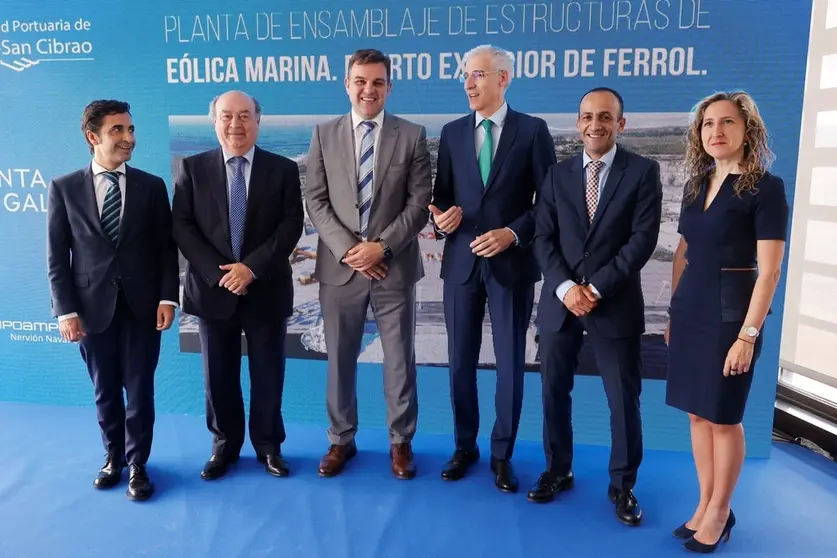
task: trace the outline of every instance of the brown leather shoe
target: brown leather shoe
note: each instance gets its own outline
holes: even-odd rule
[[[413,454],[410,442],[391,444],[390,456],[392,461],[392,471],[395,476],[400,479],[411,479],[415,477],[416,471],[413,461]]]
[[[344,445],[338,445],[334,444],[330,446],[327,452],[320,461],[318,473],[322,477],[332,477],[340,473],[343,469],[347,461],[357,454],[356,442],[352,441]]]

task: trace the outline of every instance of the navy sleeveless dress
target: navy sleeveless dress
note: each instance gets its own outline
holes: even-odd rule
[[[738,337],[744,323],[758,271],[722,271],[722,268],[757,268],[757,240],[786,240],[789,211],[783,181],[767,172],[758,182],[755,189],[736,196],[733,186],[740,175],[728,175],[711,204],[704,210],[706,195],[706,182],[702,186],[696,200],[682,206],[678,230],[687,244],[687,262],[671,301],[666,401],[668,405],[718,424],[736,424],[741,423],[763,337],[757,337],[753,359],[749,372],[725,377],[723,371],[727,353]]]

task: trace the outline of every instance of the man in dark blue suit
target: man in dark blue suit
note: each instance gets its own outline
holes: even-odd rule
[[[459,480],[479,458],[477,443],[479,412],[476,375],[487,299],[491,320],[497,375],[495,403],[496,418],[491,437],[491,466],[498,489],[514,493],[519,486],[510,462],[517,433],[523,398],[526,335],[533,307],[534,285],[541,277],[530,246],[534,232],[534,201],[547,169],[555,162],[554,142],[544,121],[510,109],[504,97],[512,77],[513,59],[510,53],[494,47],[480,46],[466,54],[463,80],[472,113],[443,126],[431,210],[438,235],[446,238],[441,272],[448,343],[456,450],[443,470],[443,479]]]
[[[244,443],[246,422],[241,383],[242,331],[246,337],[251,389],[249,430],[251,442],[268,475],[287,477],[290,470],[280,451],[286,435],[282,414],[282,400],[285,372],[285,340],[288,317],[292,314],[294,293],[290,257],[302,233],[304,219],[298,166],[294,161],[256,146],[262,106],[245,92],[228,91],[210,102],[210,113],[220,147],[182,159],[177,175],[172,208],[174,236],[187,263],[182,311],[198,317],[203,360],[208,430],[213,434],[212,454],[200,474],[204,480],[220,479],[237,460]]]
[[[616,136],[625,126],[623,97],[611,89],[597,88],[584,95],[580,104],[577,125],[585,151],[552,167],[544,181],[538,206],[534,247],[544,278],[538,310],[544,413],[544,431],[547,468],[529,492],[530,501],[546,502],[573,485],[572,459],[571,392],[584,332],[594,352],[610,408],[612,440],[608,496],[615,504],[617,518],[629,525],[639,525],[643,514],[632,491],[643,454],[640,411],[641,373],[641,337],[645,330],[644,305],[640,272],[655,251],[660,227],[662,192],[659,164],[616,145]]]
[[[53,179],[49,186],[47,224],[47,255],[53,314],[58,318],[61,336],[69,342],[78,342],[94,387],[97,416],[107,457],[93,485],[98,488],[110,488],[118,484],[127,461],[130,471],[127,497],[140,501],[150,497],[154,489],[145,467],[151,451],[154,421],[154,375],[158,361],[162,332],[171,326],[178,297],[178,271],[177,250],[171,234],[171,216],[167,187],[162,179],[127,165],[135,146],[134,126],[128,103],[102,99],[87,106],[82,115],[82,130],[94,160],[81,170]],[[123,387],[127,398],[127,408],[123,400]]]

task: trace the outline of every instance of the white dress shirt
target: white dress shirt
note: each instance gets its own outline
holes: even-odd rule
[[[492,123],[491,127],[493,144],[492,149],[492,162],[496,153],[508,111],[508,105],[504,102],[500,108],[492,115],[488,118]],[[475,146],[477,157],[485,140],[485,131],[481,124],[486,118],[481,115],[477,112],[475,115]]]
[[[373,169],[375,168],[380,142],[382,126],[384,121],[384,111],[379,112],[376,116],[370,119],[365,119],[352,110],[351,115],[354,134],[355,160],[355,166],[356,174],[359,173],[359,165],[361,152],[362,140],[367,128],[361,124],[368,120],[376,123],[373,132],[374,136],[373,141]],[[378,179],[373,170],[372,181],[374,193],[374,185]],[[361,176],[357,176],[358,181]]]
[[[492,165],[496,155],[505,122],[508,112],[508,106],[505,101],[498,110],[494,114],[487,118],[483,117],[479,112],[475,112],[475,147],[477,158],[486,139],[486,134],[485,130],[481,124],[484,120],[490,120],[492,123],[491,127],[492,137]],[[519,246],[519,239],[516,232],[509,227],[504,227],[514,234],[515,244]]]
[[[109,171],[93,160],[91,163],[91,171],[93,174],[93,181],[95,198],[97,206],[97,211],[100,219],[108,190],[111,184],[110,180],[104,176],[104,173]],[[124,213],[126,194],[126,164],[123,163],[111,172],[119,172],[119,185],[121,197],[120,224],[120,228]],[[59,322],[72,318],[78,317],[78,313],[74,312],[57,317]],[[159,303],[178,307],[178,302],[163,300]]]
[[[255,145],[242,156],[247,160],[244,164],[243,171],[245,183],[245,189],[248,196],[249,194],[250,176],[251,176],[253,161],[255,150]],[[233,181],[236,170],[236,165],[229,162],[234,156],[222,149],[225,166],[227,181],[227,191],[229,196],[230,192],[230,188]]]
[[[603,164],[599,170],[598,181],[598,199],[600,199],[615,157],[617,146],[614,144],[608,152],[607,152],[599,159]],[[578,284],[571,280],[566,280],[557,287],[555,292],[558,299],[562,301],[570,289]],[[588,168],[589,163],[593,161],[586,151],[583,152],[583,158],[584,178],[583,187],[586,188]],[[590,286],[594,294],[600,299],[601,295],[592,283]]]

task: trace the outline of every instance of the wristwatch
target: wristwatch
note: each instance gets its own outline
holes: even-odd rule
[[[757,327],[751,326],[745,326],[741,328],[741,333],[750,339],[755,340],[759,335],[759,331]]]
[[[384,260],[387,261],[391,258],[393,254],[391,249],[387,243],[382,239],[379,238],[377,241],[382,247],[384,252]]]

